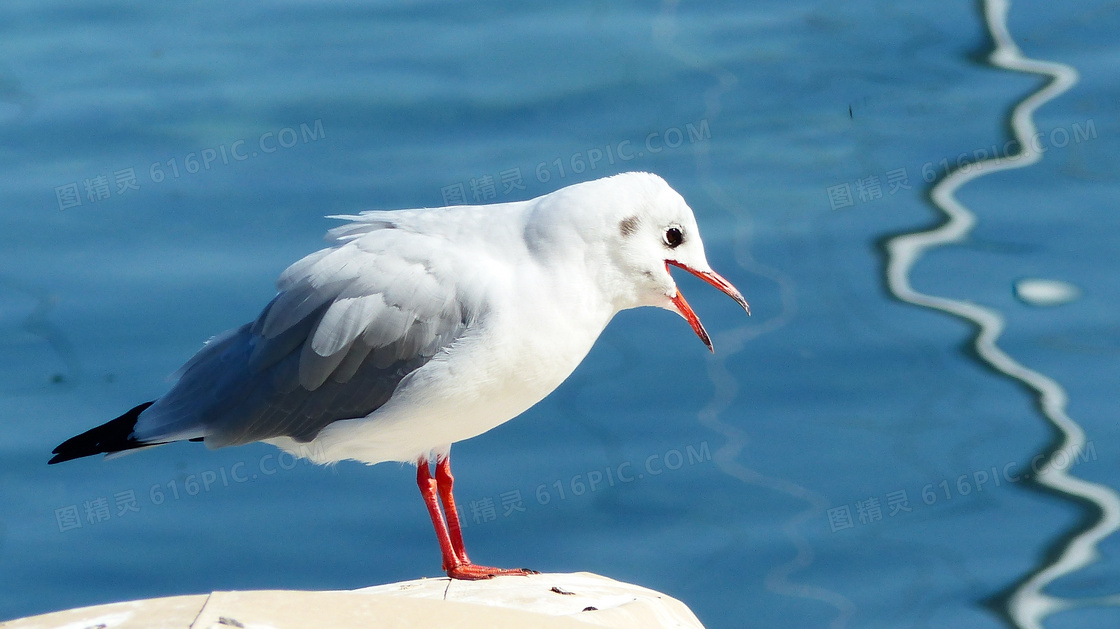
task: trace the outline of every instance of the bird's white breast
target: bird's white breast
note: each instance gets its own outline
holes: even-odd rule
[[[403,380],[390,401],[366,418],[338,421],[326,427],[312,443],[301,446],[286,439],[274,440],[275,445],[310,455],[319,462],[353,459],[372,464],[389,460],[410,462],[449,449],[450,444],[479,435],[519,415],[551,393],[575,370],[615,312],[598,296],[579,288],[588,285],[573,278],[562,278],[532,265],[512,268],[510,275],[495,283],[486,311],[466,335]]]

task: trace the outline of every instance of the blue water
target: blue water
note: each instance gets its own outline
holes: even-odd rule
[[[961,319],[899,301],[886,288],[884,241],[945,220],[929,198],[930,183],[1009,140],[1009,112],[1046,80],[989,64],[992,43],[981,7],[972,1],[900,6],[889,3],[566,3],[543,9],[515,3],[287,3],[268,10],[218,1],[158,9],[145,3],[17,3],[0,12],[0,619],[117,600],[226,589],[349,588],[440,574],[437,548],[409,467],[297,464],[264,444],[216,451],[181,443],[114,460],[44,465],[56,443],[167,390],[169,375],[210,336],[255,317],[286,264],[318,248],[332,212],[441,205],[460,187],[469,201],[498,201],[530,198],[568,184],[627,170],[658,172],[683,194],[697,214],[711,263],[746,294],[755,315],[748,321],[726,297],[686,277],[680,285],[714,337],[712,358],[679,318],[658,310],[621,313],[568,383],[517,420],[454,448],[458,497],[468,515],[467,543],[477,561],[549,571],[591,571],[661,590],[686,602],[708,627],[1003,627],[1012,623],[1008,599],[1099,517],[1093,505],[1040,489],[1022,476],[1057,437],[1030,389],[991,368],[972,349],[973,326]],[[1001,349],[1062,387],[1088,443],[1069,472],[1107,489],[1120,487],[1120,429],[1114,403],[1120,376],[1120,213],[1120,95],[1115,80],[1120,12],[1109,3],[1012,3],[1007,27],[1026,56],[1075,67],[1081,80],[1034,115],[1046,151],[1033,166],[980,176],[957,194],[978,220],[966,239],[924,254],[909,276],[915,290],[993,308],[1006,320]],[[1044,591],[1070,608],[1043,618],[1046,628],[1120,625],[1120,535],[1102,540],[1097,561],[1049,583]],[[1011,286],[1024,276],[1063,280],[1081,288],[1081,300],[1042,309],[1016,301]],[[520,172],[522,189],[502,183],[503,172]]]

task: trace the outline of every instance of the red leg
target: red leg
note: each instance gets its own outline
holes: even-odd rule
[[[471,563],[466,553],[461,530],[461,525],[456,505],[452,494],[454,479],[450,469],[449,457],[445,456],[437,459],[436,476],[438,491],[446,516],[451,545],[459,561],[464,564]]]
[[[417,482],[437,535],[443,559],[443,569],[448,570],[459,563],[455,555],[447,527],[440,509],[437,494],[437,482],[431,475],[429,464],[426,459],[420,459],[417,463]]]
[[[470,562],[465,551],[459,518],[452,492],[454,479],[450,470],[449,457],[442,457],[437,462],[436,478],[432,478],[428,462],[425,458],[418,461],[417,481],[437,533],[443,557],[443,568],[450,578],[468,580],[490,579],[496,576],[538,574],[534,571],[526,569],[504,569],[475,565]],[[447,520],[445,523],[437,498],[437,494],[447,514]]]

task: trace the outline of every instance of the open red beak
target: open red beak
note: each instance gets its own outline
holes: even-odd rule
[[[713,271],[704,272],[696,270],[676,261],[666,260],[666,269],[671,265],[683,269],[705,281],[733,299],[750,315],[750,308],[748,303],[739,291],[723,277]],[[714,353],[714,348],[708,334],[697,316],[678,289],[677,295],[671,299],[678,311],[689,323],[694,331],[710,350]]]

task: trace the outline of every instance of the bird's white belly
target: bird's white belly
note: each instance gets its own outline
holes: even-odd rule
[[[404,380],[391,400],[368,417],[334,422],[326,427],[310,444],[299,444],[287,438],[269,440],[275,445],[318,462],[330,462],[351,459],[373,464],[384,461],[414,462],[419,458],[446,452],[452,443],[479,435],[517,416],[547,396],[571,374],[590,349],[602,327],[581,334],[565,329],[543,334],[540,327],[530,327],[532,334],[512,335],[484,334],[470,340],[467,346],[437,357]]]

